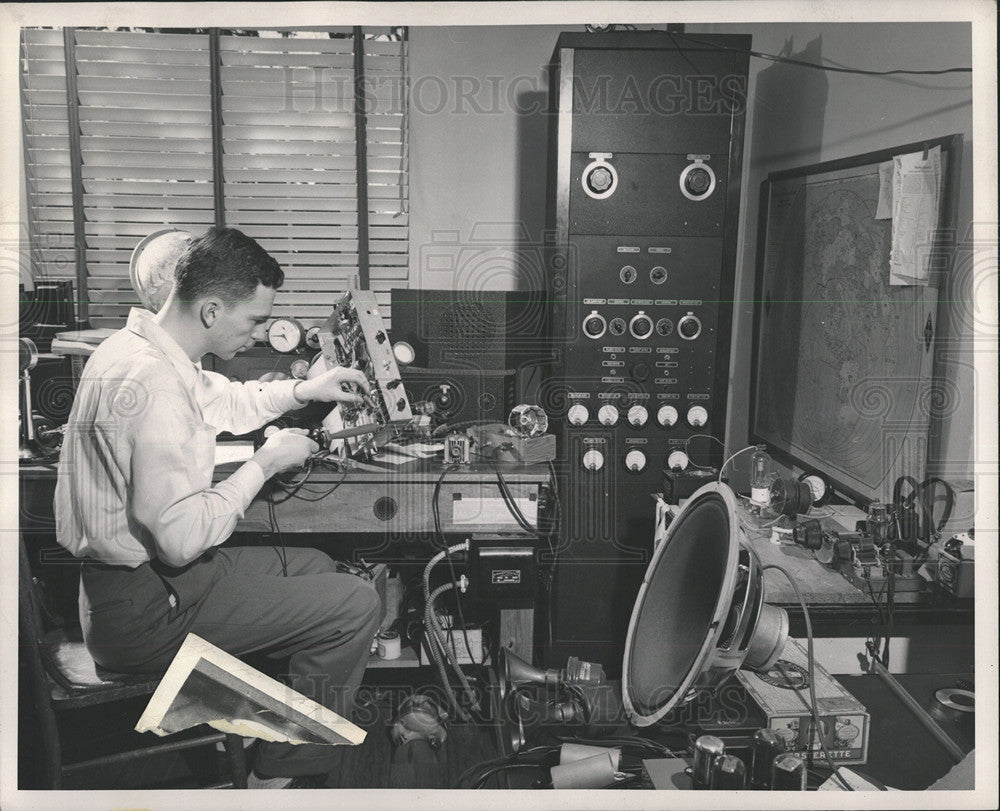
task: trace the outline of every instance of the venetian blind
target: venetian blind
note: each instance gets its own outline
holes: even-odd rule
[[[23,137],[27,200],[27,217],[32,275],[35,281],[75,280],[73,207],[63,37],[61,31],[24,29],[21,38],[21,102],[23,114]]]
[[[207,35],[165,34],[76,30],[76,43],[87,266],[91,322],[93,326],[120,326],[137,299],[129,281],[129,259],[136,244],[149,233],[168,226],[198,234],[214,223],[209,45]]]
[[[358,189],[356,162],[353,39],[349,36],[239,32],[220,36],[222,142],[219,154],[213,154],[209,34],[91,31],[80,29],[74,35],[79,102],[87,274],[92,325],[118,327],[136,300],[127,277],[131,251],[143,236],[165,226],[199,233],[214,222],[213,158],[222,162],[224,220],[259,240],[281,264],[287,279],[276,300],[275,314],[294,315],[310,323],[327,317],[333,299],[358,277]],[[63,31],[25,30],[22,35],[22,97],[34,276],[74,279],[72,195]],[[406,285],[408,274],[407,169],[405,99],[406,42],[385,37],[365,39],[370,283],[388,313],[389,288]]]

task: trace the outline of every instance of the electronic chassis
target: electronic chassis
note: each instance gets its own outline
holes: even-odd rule
[[[374,294],[370,291],[353,290],[346,293],[335,305],[331,314],[320,328],[319,339],[321,353],[314,361],[309,372],[310,378],[335,366],[362,370],[368,381],[372,393],[357,405],[339,404],[322,420],[322,427],[310,433],[330,453],[358,458],[370,458],[393,434],[394,430],[412,423],[413,415]]]

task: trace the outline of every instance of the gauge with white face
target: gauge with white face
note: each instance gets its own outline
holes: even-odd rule
[[[665,405],[660,407],[657,413],[657,422],[664,427],[671,427],[678,421],[678,412],[675,406],[671,405]]]
[[[582,426],[588,421],[589,417],[588,409],[583,405],[578,403],[571,406],[567,413],[567,418],[571,425],[576,426]]]
[[[305,333],[305,345],[312,349],[320,349],[320,339],[321,325],[313,325],[308,328]]]
[[[687,454],[683,451],[679,450],[674,450],[669,455],[667,459],[667,464],[669,469],[682,471],[687,468],[689,461]]]
[[[606,404],[599,409],[598,415],[598,419],[601,424],[605,426],[614,426],[618,421],[620,413],[617,407],[611,404]]]
[[[302,326],[297,320],[290,318],[276,318],[269,326],[267,330],[267,339],[270,346],[276,351],[284,353],[292,352],[300,346],[305,337],[305,332]]]
[[[647,462],[646,454],[642,451],[637,449],[633,449],[628,452],[625,457],[624,462],[626,469],[633,473],[640,473],[645,469]]]

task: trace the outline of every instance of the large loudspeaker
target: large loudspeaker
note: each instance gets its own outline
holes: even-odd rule
[[[701,35],[690,39],[664,31],[561,34],[554,53],[550,83],[554,115],[550,141],[548,230],[552,237],[546,259],[552,304],[551,329],[557,371],[542,386],[541,404],[546,407],[561,450],[560,490],[564,517],[554,594],[553,645],[547,661],[563,661],[570,652],[604,664],[615,678],[632,603],[651,555],[654,515],[650,493],[660,491],[668,456],[687,451],[692,436],[709,434],[720,442],[702,439],[693,444],[699,466],[720,465],[725,430],[749,37]]]
[[[696,491],[669,526],[664,539],[655,551],[635,601],[626,640],[622,678],[623,701],[630,723],[646,727],[660,720],[677,705],[700,690],[717,688],[742,665],[761,670],[771,668],[783,649],[788,633],[788,616],[783,609],[764,603],[763,571],[755,554],[741,543],[735,495],[726,484],[711,483]]]

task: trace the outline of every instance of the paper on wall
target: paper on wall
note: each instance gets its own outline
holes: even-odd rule
[[[940,215],[941,158],[940,146],[927,150],[926,160],[922,152],[893,157],[892,244],[890,259],[890,285],[926,285],[929,281],[929,272]]]
[[[875,219],[888,219],[892,217],[893,211],[893,161],[886,161],[879,165],[879,194]]]

